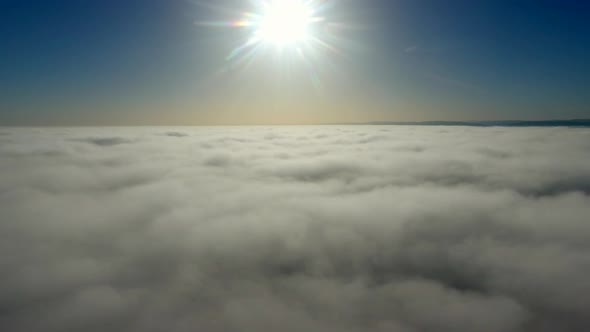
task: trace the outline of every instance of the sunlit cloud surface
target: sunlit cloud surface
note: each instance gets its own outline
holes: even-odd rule
[[[347,126],[311,127],[0,129],[0,228],[2,253],[0,257],[0,327],[10,332],[69,331],[226,331],[469,332],[519,332],[588,331],[590,232],[590,133],[587,129]]]

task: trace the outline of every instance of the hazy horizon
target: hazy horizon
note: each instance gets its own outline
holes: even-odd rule
[[[555,127],[576,127],[575,122],[579,121],[584,122],[583,127],[590,126],[590,118],[565,118],[563,119],[550,118],[546,119],[509,119],[487,120],[452,120],[394,121],[389,120],[377,121],[370,120],[365,122],[331,123],[264,123],[242,124],[227,124],[223,123],[217,124],[126,124],[117,123],[97,124],[30,124],[22,125],[16,124],[0,125],[0,128],[35,128],[52,127],[59,128],[94,127],[179,127],[233,127],[266,126],[270,127],[275,126],[338,126],[343,125],[360,126],[364,125],[379,126],[404,126],[408,125],[423,126],[429,126],[433,123],[440,123],[440,126],[456,126],[484,124],[491,124],[488,126],[493,126],[502,127],[511,122],[523,122],[528,124],[526,126],[535,127],[537,122],[541,128],[556,122]]]

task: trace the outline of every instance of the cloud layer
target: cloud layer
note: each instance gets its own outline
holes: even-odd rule
[[[16,129],[0,128],[0,330],[13,332],[58,331],[199,331],[446,332],[539,332],[590,331],[590,129],[516,128],[329,126],[319,127],[143,128]]]

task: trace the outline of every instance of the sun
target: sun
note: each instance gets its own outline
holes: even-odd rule
[[[311,25],[318,20],[314,16],[314,12],[312,6],[307,2],[300,0],[274,0],[264,4],[260,18],[255,27],[254,37],[260,41],[280,46],[291,45],[301,43],[307,41],[311,36]]]
[[[314,34],[314,27],[325,19],[316,15],[319,7],[310,0],[267,0],[257,2],[257,10],[253,12],[245,13],[242,19],[232,23],[232,26],[251,29],[252,33],[249,40],[244,46],[259,45],[259,44],[272,45],[282,48],[293,46],[297,47],[307,43],[318,38]]]
[[[251,0],[245,1],[248,5],[247,11],[235,10],[228,8],[220,8],[229,13],[236,12],[238,19],[227,21],[223,20],[219,21],[199,22],[199,25],[215,27],[230,27],[240,32],[233,35],[239,43],[225,56],[226,65],[224,70],[233,71],[250,69],[257,65],[272,66],[279,69],[278,73],[289,79],[301,73],[308,76],[316,89],[322,89],[321,75],[333,68],[336,61],[343,53],[338,45],[346,41],[341,34],[346,31],[348,25],[333,19],[337,8],[336,0]],[[324,60],[328,65],[324,66]]]

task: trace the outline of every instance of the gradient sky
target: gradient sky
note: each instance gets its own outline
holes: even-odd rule
[[[590,118],[590,2],[569,0],[400,0],[332,1],[332,6],[322,14],[329,23],[329,41],[337,51],[317,49],[302,60],[293,52],[260,51],[248,67],[226,57],[247,38],[247,30],[201,24],[207,22],[236,20],[249,6],[248,0],[2,0],[0,5],[0,125],[278,124],[356,122],[387,120],[478,120]]]

